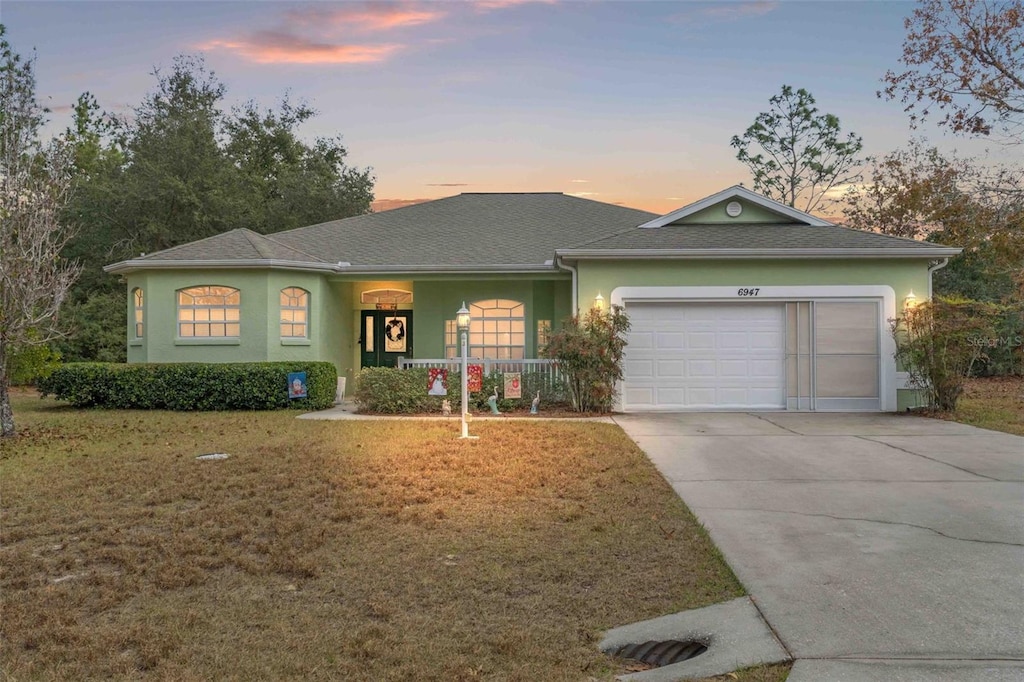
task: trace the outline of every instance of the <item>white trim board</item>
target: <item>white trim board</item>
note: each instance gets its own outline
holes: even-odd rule
[[[896,317],[896,294],[889,285],[824,285],[751,287],[750,283],[741,283],[734,286],[624,286],[613,289],[610,294],[610,304],[626,306],[630,303],[649,302],[741,302],[745,303],[768,302],[785,302],[807,300],[856,299],[874,298],[881,300],[879,325],[880,335],[880,383],[879,388],[880,410],[891,412],[897,410],[897,390],[898,386],[895,357],[895,343],[891,335],[885,332],[889,327],[889,320]],[[621,391],[615,409],[628,410],[628,405],[622,404]],[[753,288],[758,292],[753,296],[739,294],[741,290],[748,291]]]

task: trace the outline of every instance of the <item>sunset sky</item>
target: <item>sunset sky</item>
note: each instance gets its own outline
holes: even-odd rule
[[[343,3],[331,2],[57,2],[1,0],[0,15],[10,41],[23,56],[36,49],[39,96],[53,109],[53,131],[68,125],[68,108],[82,91],[92,91],[106,110],[126,114],[153,86],[152,68],[170,65],[175,54],[201,54],[227,87],[229,104],[252,99],[270,107],[287,91],[321,112],[302,129],[306,136],[342,134],[353,164],[375,169],[378,208],[470,191],[559,191],[663,213],[749,178],[729,144],[731,135],[742,133],[783,84],[806,88],[816,96],[820,110],[838,115],[844,129],[862,134],[868,153],[882,154],[904,144],[912,132],[899,105],[875,97],[885,70],[897,68],[904,32],[902,21],[915,7],[911,2],[612,2],[489,0],[474,2]],[[941,146],[979,154],[985,145],[949,138],[931,128],[922,131]]]

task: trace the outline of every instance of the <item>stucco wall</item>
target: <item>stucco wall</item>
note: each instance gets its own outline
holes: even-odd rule
[[[599,292],[607,301],[614,288],[622,286],[733,286],[738,287],[837,285],[885,285],[893,287],[898,306],[912,289],[919,301],[926,297],[928,289],[927,261],[922,259],[850,260],[835,259],[768,261],[752,259],[725,261],[688,260],[642,261],[592,261],[578,263],[580,308],[590,306]]]
[[[514,278],[497,276],[480,278],[352,281],[313,273],[279,270],[242,270],[222,269],[153,271],[128,275],[126,287],[128,362],[228,362],[276,360],[324,360],[334,362],[340,375],[353,379],[360,366],[358,335],[360,309],[373,309],[376,305],[360,303],[360,293],[375,289],[400,289],[412,291],[414,357],[435,358],[444,356],[444,325],[462,304],[492,298],[508,298],[526,304],[527,357],[536,357],[536,321],[549,318],[555,327],[568,314],[572,299],[569,277],[556,273],[556,279],[531,276]],[[241,331],[239,339],[178,339],[176,293],[178,289],[202,285],[230,286],[241,290]],[[279,329],[279,290],[293,286],[309,291],[309,340],[281,340]],[[132,339],[134,308],[131,293],[136,286],[144,290],[145,334],[141,340]]]
[[[444,321],[453,319],[464,301],[468,305],[476,301],[499,298],[519,301],[525,304],[526,328],[526,357],[536,357],[536,336],[537,320],[546,319],[556,324],[562,318],[556,316],[560,309],[568,309],[571,303],[569,282],[537,279],[531,280],[500,279],[465,281],[416,281],[414,294],[415,356],[422,358],[444,358]]]
[[[328,327],[330,303],[323,278],[315,273],[280,271],[224,269],[226,270],[157,271],[128,275],[127,288],[130,338],[133,312],[131,293],[136,286],[143,289],[145,301],[145,334],[140,344],[129,338],[128,362],[246,362],[250,361],[328,359],[324,350]],[[203,285],[229,286],[240,290],[240,337],[236,339],[182,339],[177,336],[177,312],[176,293],[179,289]],[[282,341],[280,336],[279,299],[280,290],[287,287],[298,287],[309,291],[309,342]]]

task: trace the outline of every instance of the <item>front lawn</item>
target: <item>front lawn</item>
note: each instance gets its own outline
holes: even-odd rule
[[[964,393],[960,399],[955,413],[939,415],[945,418],[980,427],[1024,436],[1024,377],[989,377],[968,380]]]
[[[480,441],[458,441],[456,423],[296,421],[294,413],[185,413],[75,410],[23,395],[14,404],[20,436],[1,445],[0,648],[3,675],[11,679],[146,679],[543,680],[606,680],[627,667],[595,651],[602,629],[738,597],[743,591],[692,516],[637,448],[613,425],[567,422],[474,423]],[[787,667],[778,666],[739,679],[784,680]],[[225,461],[196,461],[196,454],[230,453]]]

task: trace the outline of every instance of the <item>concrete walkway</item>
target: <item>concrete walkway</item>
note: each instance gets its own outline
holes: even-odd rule
[[[645,452],[706,527],[795,664],[788,682],[847,680],[1024,680],[1024,438],[907,415],[867,414],[708,413],[703,414],[621,415],[614,419]]]

